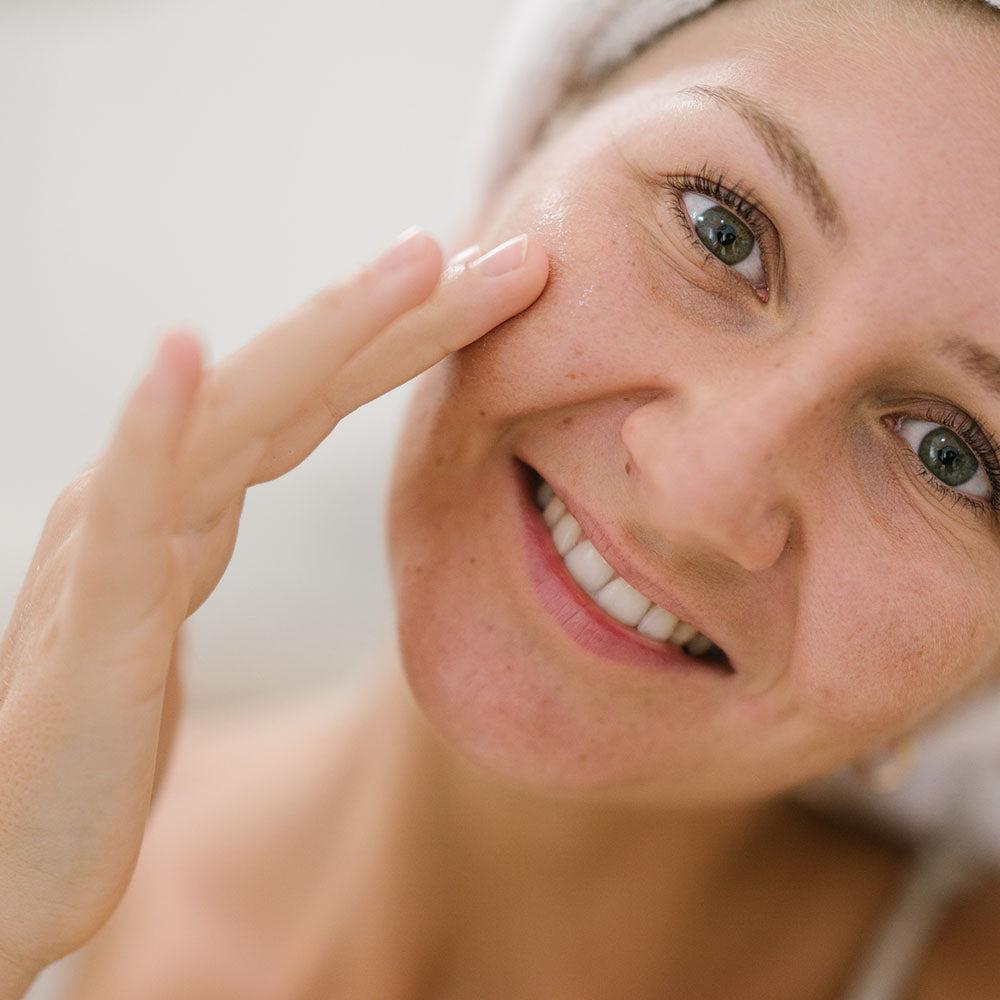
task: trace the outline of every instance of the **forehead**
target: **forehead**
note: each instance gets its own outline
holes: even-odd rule
[[[1000,11],[978,16],[919,0],[837,3],[814,0],[750,0],[744,4],[724,4],[672,31],[624,69],[604,90],[609,96],[663,84],[667,91],[700,79],[736,87],[764,101],[791,122],[816,161],[843,212],[849,231],[852,258],[869,275],[872,255],[896,275],[895,288],[906,288],[906,270],[920,278],[908,292],[927,291],[936,281],[961,282],[965,302],[978,302],[995,317],[1000,306],[1000,240],[993,237],[993,221],[1000,212],[1000,73]],[[734,159],[752,138],[731,112],[705,106],[705,120],[732,135]]]

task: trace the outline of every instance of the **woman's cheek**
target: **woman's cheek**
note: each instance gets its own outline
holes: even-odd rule
[[[969,605],[968,583],[937,547],[895,544],[878,532],[860,530],[856,520],[828,533],[826,559],[819,554],[797,628],[809,641],[795,663],[803,706],[824,726],[842,732],[853,729],[859,736],[915,725],[962,690],[970,682],[980,650],[963,624],[976,612]]]
[[[632,290],[627,287],[627,271],[618,264],[603,273],[592,265],[585,251],[566,258],[550,253],[550,276],[546,288],[534,304],[463,351],[455,360],[461,382],[488,387],[491,398],[490,414],[502,420],[575,403],[627,385],[634,380],[628,351]]]

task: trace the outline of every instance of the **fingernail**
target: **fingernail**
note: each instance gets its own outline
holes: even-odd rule
[[[422,232],[418,226],[412,226],[402,232],[384,252],[372,262],[371,268],[380,273],[387,274],[399,270],[418,257],[420,248],[422,244]]]
[[[490,277],[497,277],[516,269],[525,262],[527,250],[527,235],[523,234],[499,245],[489,252],[473,261],[468,267]]]
[[[446,267],[450,268],[464,265],[465,264],[481,255],[481,249],[478,244],[474,244],[457,253],[447,261]]]

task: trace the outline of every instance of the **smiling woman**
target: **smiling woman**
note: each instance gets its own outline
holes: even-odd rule
[[[653,941],[627,962],[636,995],[654,995],[652,966],[683,995],[748,996],[844,995],[854,957],[886,908],[886,883],[845,871],[838,887],[863,903],[851,916],[828,901],[825,972],[787,925],[778,935],[785,963],[757,943],[764,982],[752,982],[743,963],[733,983],[712,980],[713,946],[691,928],[719,914],[704,891],[682,901],[667,854],[689,873],[720,870],[689,864],[693,841],[715,858],[752,857],[767,836],[787,845],[767,877],[774,880],[806,845],[775,817],[803,785],[914,739],[932,722],[996,682],[1000,649],[996,436],[1000,415],[988,355],[997,349],[996,257],[989,243],[973,238],[957,192],[974,192],[977,219],[1000,203],[993,163],[1000,150],[1000,104],[982,67],[999,64],[1000,14],[985,5],[774,3],[748,1],[720,4],[662,34],[655,22],[676,4],[558,4],[524,9],[535,39],[520,34],[494,115],[505,123],[491,145],[475,236],[525,228],[540,235],[550,253],[550,280],[539,302],[426,379],[400,450],[390,526],[404,668],[419,705],[439,733],[481,768],[542,794],[613,809],[643,804],[661,810],[661,850],[633,868],[661,883],[657,901],[697,943],[689,965]],[[926,869],[882,859],[872,865],[900,892]],[[858,842],[830,836],[822,871],[835,873]],[[813,975],[809,988],[793,985],[789,940]],[[629,27],[653,31],[633,55],[623,40]],[[764,890],[746,912],[774,914]],[[916,976],[931,944],[898,974]],[[624,819],[609,841],[634,844]],[[989,996],[997,969],[980,966]],[[613,38],[622,64],[606,65]]]
[[[831,36],[827,4],[805,4],[779,46],[774,41],[785,7],[729,2],[676,29],[604,81],[587,106],[552,129],[496,191],[474,232],[491,236],[521,227],[541,234],[553,271],[540,302],[426,381],[400,453],[391,530],[405,662],[419,701],[439,727],[481,762],[530,783],[568,784],[602,797],[647,796],[655,802],[758,797],[831,770],[910,730],[995,672],[997,658],[995,452],[987,427],[998,422],[996,401],[940,350],[957,334],[988,344],[998,303],[988,278],[996,263],[938,190],[944,163],[955,190],[975,190],[981,206],[1000,193],[988,166],[997,150],[998,130],[979,127],[992,95],[980,68],[997,44],[986,20],[978,58],[969,57],[970,39],[932,9],[914,5],[921,21],[858,4]],[[652,691],[626,685],[603,664],[566,674],[572,654],[524,602],[523,568],[501,525],[514,524],[512,456],[546,481],[614,572],[651,601],[702,632],[724,651],[735,670],[724,688],[658,678]],[[949,110],[957,98],[922,69],[921,57],[953,64],[970,96],[968,121]],[[458,561],[471,559],[459,578],[479,595],[458,623],[445,614]],[[847,73],[863,73],[883,99],[855,109],[850,92],[829,85]],[[505,723],[485,725],[457,677],[489,691]],[[433,460],[462,427],[462,449],[443,475]],[[958,630],[923,627],[929,598],[939,621],[970,622]],[[411,586],[407,574],[433,564],[435,586]],[[446,377],[448,398],[426,413],[424,401]],[[867,30],[898,52],[893,61],[875,53]],[[619,710],[593,719],[593,700]],[[645,753],[621,736],[640,731]],[[794,132],[764,123],[794,118]],[[509,665],[514,633],[520,669]],[[499,607],[518,625],[504,631]],[[731,249],[754,245],[734,264]],[[732,97],[737,78],[750,99]]]
[[[979,230],[1000,211],[1000,12],[983,2],[530,0],[509,43],[517,59],[500,73],[479,200],[446,266],[434,241],[410,232],[376,262],[318,296],[206,375],[190,337],[175,333],[130,402],[106,457],[57,506],[7,648],[6,744],[28,747],[32,782],[15,772],[0,841],[17,904],[0,908],[0,982],[19,983],[51,959],[91,940],[72,997],[574,997],[904,1000],[997,995],[1000,881],[987,861],[811,810],[802,794],[816,782],[872,763],[1000,682],[1000,460],[999,453],[1000,247]],[[261,711],[182,733],[149,827],[142,827],[174,635],[225,571],[246,487],[288,472],[351,410],[430,366],[413,397],[397,453],[386,521],[398,625],[379,672],[354,692],[280,714]],[[70,731],[51,763],[32,740],[49,672],[74,688],[45,719]],[[31,611],[55,592],[51,566],[65,567],[66,593],[44,621]],[[77,665],[95,658],[117,683],[94,685]],[[23,832],[74,830],[43,850]],[[94,706],[101,724],[72,725],[76,703]],[[46,772],[61,774],[36,800],[25,792]],[[72,769],[82,746],[101,766]],[[79,871],[96,872],[66,903]]]

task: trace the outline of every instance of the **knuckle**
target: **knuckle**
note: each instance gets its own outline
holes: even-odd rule
[[[47,549],[68,536],[72,529],[80,520],[87,505],[93,476],[97,466],[96,461],[61,489],[47,514],[41,537],[40,548]]]
[[[322,394],[321,401],[327,416],[327,420],[331,426],[331,430],[336,428],[344,417],[351,411],[345,409],[344,399],[340,397],[340,393],[332,392],[327,392]]]
[[[100,551],[80,550],[76,555],[64,586],[66,604],[64,610],[69,629],[77,643],[85,636],[96,642],[120,646],[128,641],[142,648],[153,647],[172,629],[178,627],[175,593],[179,582],[163,555],[131,560],[124,564]],[[92,611],[100,605],[101,626],[96,629]]]
[[[66,511],[78,511],[83,505],[97,466],[96,461],[63,487],[53,505],[53,510]]]

